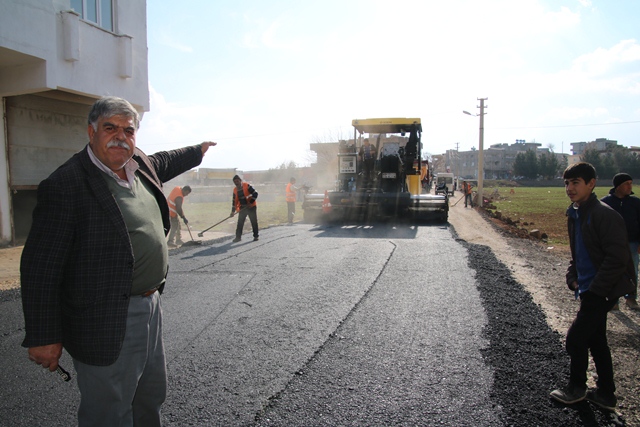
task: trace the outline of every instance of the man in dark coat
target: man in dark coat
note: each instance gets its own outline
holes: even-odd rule
[[[619,173],[614,176],[613,181],[613,187],[609,192],[609,194],[601,199],[601,200],[618,212],[623,218],[625,223],[631,256],[634,264],[636,281],[638,277],[638,268],[640,245],[640,198],[633,196],[632,185],[632,177],[626,173]],[[633,310],[639,310],[640,308],[637,302],[637,287],[634,292],[625,296],[626,305]]]
[[[52,371],[56,370],[63,346],[73,358],[81,399],[78,415],[79,425],[135,425],[160,426],[160,408],[166,396],[166,369],[161,330],[162,318],[160,298],[168,268],[166,236],[170,226],[168,205],[162,191],[163,183],[198,165],[212,142],[147,156],[134,145],[139,123],[138,113],[128,101],[115,97],[104,97],[95,102],[89,114],[88,127],[89,144],[40,183],[32,227],[24,247],[21,262],[21,286],[26,333],[22,346],[28,347],[29,359]]]

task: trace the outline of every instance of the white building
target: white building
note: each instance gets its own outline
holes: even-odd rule
[[[0,121],[0,139],[4,148],[0,153],[0,245],[19,242],[25,238],[31,225],[31,215],[36,199],[36,191],[38,183],[87,143],[87,115],[91,104],[98,98],[105,95],[120,96],[128,100],[142,113],[149,110],[147,51],[146,0],[0,0],[0,95],[4,121]]]

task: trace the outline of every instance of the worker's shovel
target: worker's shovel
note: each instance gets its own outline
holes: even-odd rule
[[[185,225],[188,231],[191,238],[191,241],[189,241],[185,242],[182,246],[193,246],[200,245],[203,243],[200,241],[196,241],[194,240],[191,232],[190,227],[186,222],[185,220]]]

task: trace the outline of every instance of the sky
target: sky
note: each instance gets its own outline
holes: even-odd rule
[[[136,144],[148,153],[214,140],[219,144],[206,154],[201,167],[264,170],[292,162],[305,167],[316,160],[308,145],[353,138],[352,119],[392,117],[419,117],[423,125],[422,141],[424,154],[440,154],[451,149],[466,151],[478,148],[480,119],[463,113],[479,114],[479,98],[485,98],[484,147],[524,140],[570,154],[570,143],[606,138],[625,146],[640,146],[640,1],[634,0],[275,0],[191,0],[187,2],[156,0],[147,2],[147,19],[150,110],[144,114]]]

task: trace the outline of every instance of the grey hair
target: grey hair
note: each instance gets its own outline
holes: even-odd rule
[[[140,119],[138,112],[128,101],[122,98],[113,96],[108,96],[98,99],[93,105],[88,116],[88,123],[93,126],[94,130],[97,130],[98,119],[111,117],[117,115],[122,115],[127,117],[131,117],[134,119],[135,129],[138,131]]]

